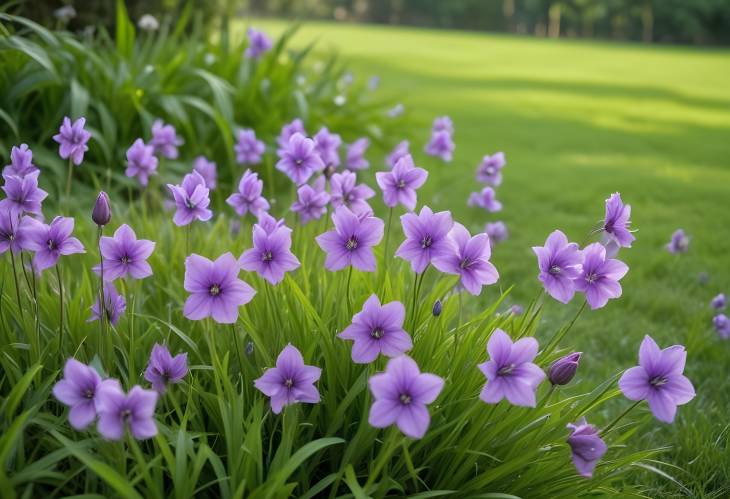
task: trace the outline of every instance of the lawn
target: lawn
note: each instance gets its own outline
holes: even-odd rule
[[[637,343],[649,332],[662,344],[685,343],[688,349],[688,375],[697,387],[698,397],[682,411],[674,427],[658,427],[645,437],[650,441],[674,445],[663,457],[683,469],[664,469],[688,487],[689,492],[649,473],[638,480],[657,482],[661,495],[689,493],[717,497],[730,493],[730,425],[726,416],[730,408],[730,344],[721,342],[711,326],[710,297],[730,290],[730,141],[730,51],[565,40],[561,41],[419,29],[306,23],[296,37],[301,43],[317,39],[320,52],[336,51],[344,55],[357,78],[379,75],[383,94],[403,103],[412,122],[413,149],[432,175],[423,192],[434,208],[449,209],[471,230],[480,230],[485,222],[500,219],[507,223],[511,238],[497,247],[493,257],[504,285],[516,284],[511,299],[524,304],[539,292],[535,259],[530,246],[541,245],[548,232],[561,227],[573,240],[582,241],[588,231],[603,215],[603,200],[617,190],[632,207],[632,223],[637,232],[634,246],[620,255],[632,268],[623,282],[624,297],[601,310],[582,315],[571,336],[585,355],[581,376],[586,385],[635,362]],[[469,193],[478,188],[473,174],[482,155],[506,152],[505,180],[497,192],[505,208],[494,215],[465,205]],[[421,153],[433,117],[450,115],[456,125],[454,162],[443,165]],[[663,249],[673,230],[682,227],[693,237],[688,254],[673,256]],[[573,314],[575,310],[552,303],[543,329]],[[257,19],[254,24],[278,33],[285,24]],[[494,290],[482,298],[486,304],[497,295]]]

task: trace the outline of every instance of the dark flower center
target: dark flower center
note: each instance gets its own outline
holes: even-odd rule
[[[195,208],[195,206],[192,202],[190,198],[188,198],[185,200],[185,204],[187,208],[191,209]]]
[[[562,270],[560,266],[556,265],[552,265],[549,270],[549,273],[553,275],[557,275],[561,273]]]
[[[412,399],[410,395],[403,393],[405,394],[401,394],[399,398],[400,402],[404,405],[408,405],[411,403]]]
[[[221,290],[219,285],[218,284],[214,284],[210,287],[209,292],[211,296],[217,296],[220,294]]]
[[[651,386],[655,387],[659,387],[664,385],[668,383],[668,379],[664,376],[656,376],[652,378],[651,378],[649,382]]]
[[[593,272],[589,274],[588,274],[585,279],[590,284],[594,283],[598,278],[597,274]]]
[[[303,159],[299,158],[295,160],[295,163],[297,166],[301,166],[303,163]]]
[[[128,420],[131,416],[131,411],[128,409],[124,409],[126,410],[122,410],[120,414],[121,419],[124,421]]]
[[[398,181],[397,186],[400,189],[404,189],[402,188],[406,187],[406,183],[405,180],[402,179]]]
[[[125,255],[123,256],[122,256],[120,261],[124,264],[128,264],[130,261],[130,260],[129,256]]]
[[[57,244],[55,240],[49,239],[47,242],[47,246],[49,250],[53,250],[57,249]]]
[[[460,268],[464,269],[468,269],[474,261],[469,258],[465,258],[461,261],[460,266]]]
[[[346,249],[351,251],[357,249],[358,245],[358,241],[356,237],[355,236],[351,236],[347,241],[345,247],[346,245]]]
[[[84,393],[84,397],[87,399],[93,399],[94,395],[94,390],[90,389],[86,389]]]
[[[433,242],[432,237],[429,235],[422,237],[421,243],[421,247],[424,249],[430,248]]]
[[[485,168],[485,173],[488,175],[492,175],[495,173],[495,169],[491,166],[489,166]]]
[[[381,339],[384,335],[384,330],[383,328],[378,326],[372,330],[370,334],[372,338],[377,339]]]
[[[12,242],[15,238],[14,234],[3,234],[3,237],[7,238],[8,240]]]
[[[497,375],[502,376],[506,376],[511,374],[515,368],[515,364],[509,364],[502,367],[497,371]]]
[[[285,378],[284,385],[289,389],[293,388],[294,382],[292,378],[287,378],[286,380]]]
[[[270,250],[266,250],[268,251],[263,252],[262,257],[262,261],[266,262],[270,262],[273,258],[272,252]]]

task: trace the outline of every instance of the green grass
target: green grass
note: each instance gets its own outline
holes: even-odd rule
[[[719,341],[710,323],[709,299],[720,291],[730,292],[730,140],[730,51],[707,50],[579,41],[563,41],[442,31],[313,23],[304,25],[296,37],[300,41],[318,38],[321,51],[336,50],[343,54],[359,79],[374,74],[381,76],[381,92],[403,101],[415,126],[412,131],[416,159],[429,167],[431,178],[419,195],[435,208],[449,209],[472,230],[479,230],[487,220],[503,219],[508,225],[511,239],[496,248],[493,258],[505,284],[516,284],[511,299],[525,303],[537,293],[535,259],[529,247],[542,244],[548,232],[560,227],[575,241],[583,241],[587,228],[603,217],[603,200],[616,190],[632,208],[632,223],[638,231],[634,247],[620,254],[632,269],[623,281],[624,296],[604,309],[581,317],[571,338],[585,353],[581,375],[585,386],[635,362],[638,342],[648,332],[662,344],[686,343],[689,353],[687,372],[697,387],[698,397],[681,411],[676,425],[653,428],[642,442],[672,442],[673,448],[662,456],[684,470],[670,470],[696,496],[721,496],[730,493],[730,429],[727,419],[730,401],[727,367],[730,362],[730,344]],[[482,155],[500,150],[507,154],[504,183],[497,191],[504,212],[489,215],[464,203],[470,191],[478,189],[473,174]],[[432,118],[446,114],[454,118],[456,150],[452,164],[440,164],[421,153]],[[662,250],[672,231],[681,226],[693,237],[689,253],[676,258]],[[647,474],[638,480],[654,482],[658,495],[683,494],[682,489]],[[555,303],[551,306],[546,320],[558,321],[574,312]],[[256,20],[253,24],[278,32],[284,25],[280,22]],[[697,283],[700,272],[709,274],[708,285]]]

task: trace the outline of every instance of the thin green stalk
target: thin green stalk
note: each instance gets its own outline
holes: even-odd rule
[[[72,180],[73,166],[73,162],[71,158],[69,158],[68,165],[68,170],[66,186],[65,195],[67,200],[69,198],[70,194]]]
[[[232,340],[233,340],[239,364],[239,369],[242,374],[244,364],[243,363],[238,343],[237,332],[236,334],[235,324],[231,324]]]
[[[385,443],[381,448],[374,466],[369,473],[369,477],[364,487],[365,490],[369,489],[376,479],[387,462],[392,456],[395,450],[400,445],[400,440],[397,435],[396,430],[391,429]]]
[[[190,253],[190,243],[191,237],[192,223],[186,226],[185,235],[186,233],[185,240],[186,256],[191,254]]]
[[[389,211],[387,222],[385,228],[385,238],[383,258],[384,268],[384,276],[387,271],[389,260],[389,242],[392,222],[393,210],[392,206]]]
[[[614,428],[616,424],[630,412],[644,400],[638,400],[618,416],[606,427],[600,431],[600,436],[603,436],[607,434]]]
[[[99,290],[99,316],[100,336],[98,341],[100,356],[104,359],[103,352],[103,348],[102,348],[105,335],[105,325],[107,316],[107,312],[105,304],[104,291],[104,271],[103,258],[101,254],[100,241],[102,236],[103,228],[102,226],[98,226],[97,235],[97,248],[99,252],[100,267]]]
[[[63,310],[64,302],[63,284],[62,277],[61,264],[60,259],[56,265],[56,274],[58,282],[59,290],[59,352],[63,353],[63,333],[64,329],[63,325],[64,321],[64,314]]]
[[[460,291],[457,293],[458,297],[458,308],[459,306],[457,327],[454,331],[454,358],[456,358],[458,348],[459,332],[463,319],[462,320],[463,302],[462,294]]]
[[[352,315],[352,306],[350,294],[350,287],[353,268],[351,264],[349,267],[346,286],[346,291],[348,311],[348,317]]]
[[[16,295],[19,311],[21,318],[24,322],[24,314],[20,294],[20,289],[15,259],[13,250],[12,249],[9,251],[10,255],[13,269],[13,273],[15,286]]]

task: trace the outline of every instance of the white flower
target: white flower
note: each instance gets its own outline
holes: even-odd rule
[[[155,31],[159,29],[159,21],[153,16],[149,14],[144,14],[138,21],[138,27],[144,31],[150,32]]]

